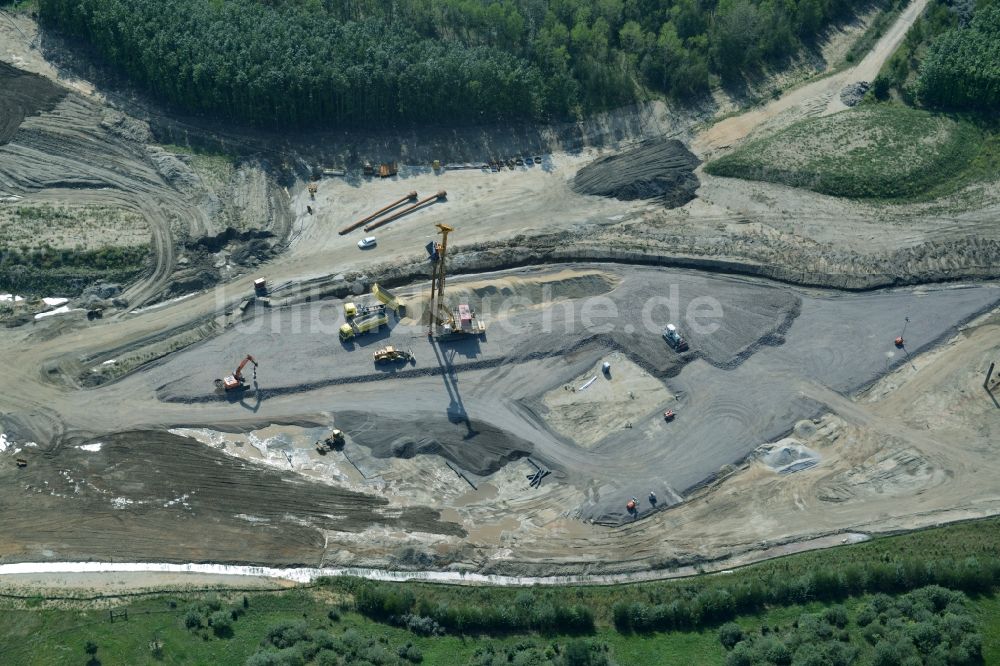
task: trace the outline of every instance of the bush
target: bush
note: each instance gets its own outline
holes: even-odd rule
[[[848,623],[848,615],[846,609],[841,605],[835,605],[826,609],[824,616],[825,620],[830,624],[843,629]]]
[[[745,643],[740,643],[726,656],[726,666],[753,666],[755,658],[750,646]]]
[[[196,629],[202,627],[202,617],[196,610],[189,610],[186,614],[184,620],[185,627],[188,629]]]
[[[741,627],[732,621],[721,626],[719,630],[719,638],[722,645],[728,650],[732,650],[739,642],[743,640],[743,632]]]
[[[230,612],[219,610],[210,615],[209,619],[209,623],[212,628],[214,634],[218,637],[230,637],[232,634],[232,617]]]
[[[277,648],[289,648],[300,642],[309,641],[308,629],[305,621],[292,622],[288,621],[271,627],[267,630],[264,642]]]
[[[566,666],[589,666],[591,662],[590,646],[586,643],[582,641],[571,641],[565,647],[563,651],[563,661]]]

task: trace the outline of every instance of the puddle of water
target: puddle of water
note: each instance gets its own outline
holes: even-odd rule
[[[470,490],[457,498],[451,503],[456,507],[463,507],[483,501],[495,499],[499,496],[499,491],[497,487],[490,483],[484,483],[479,486],[477,490]]]
[[[469,539],[494,545],[500,545],[501,538],[504,532],[514,530],[520,526],[520,522],[514,516],[509,516],[497,523],[479,526],[465,526],[469,535]]]

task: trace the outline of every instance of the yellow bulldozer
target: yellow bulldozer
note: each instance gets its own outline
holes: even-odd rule
[[[397,349],[392,346],[387,346],[376,350],[373,354],[373,359],[376,364],[382,363],[407,362],[412,362],[414,358],[411,352]]]

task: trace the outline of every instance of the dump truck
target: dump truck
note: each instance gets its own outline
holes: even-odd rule
[[[372,294],[387,307],[402,316],[405,312],[405,305],[404,301],[393,294],[377,283],[372,284]]]
[[[377,313],[385,313],[385,304],[357,304],[353,302],[349,302],[344,304],[344,310],[345,318],[349,319],[356,316]]]
[[[387,346],[377,350],[373,354],[373,359],[376,364],[383,363],[390,363],[402,361],[409,362],[413,360],[413,356],[411,352],[397,349],[392,346]]]
[[[671,346],[675,351],[680,352],[686,351],[689,349],[688,344],[684,338],[678,332],[675,325],[671,324],[668,324],[662,333],[663,337],[669,346]]]
[[[341,341],[347,341],[369,332],[378,330],[384,325],[388,325],[388,318],[384,309],[364,314],[360,314],[352,318],[340,328],[339,334]]]

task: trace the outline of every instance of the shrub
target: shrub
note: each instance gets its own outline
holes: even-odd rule
[[[189,610],[186,614],[184,620],[185,627],[189,629],[196,629],[202,627],[202,617],[196,610]]]
[[[722,645],[728,650],[732,650],[737,644],[743,640],[743,632],[741,627],[737,624],[733,622],[728,622],[720,627],[719,632],[719,638]]]
[[[304,621],[293,622],[287,621],[271,627],[267,631],[264,642],[278,648],[289,648],[300,642],[309,640],[307,625]]]
[[[566,666],[589,666],[591,663],[590,652],[590,648],[587,643],[578,640],[569,642],[565,647],[563,653],[563,661]]]
[[[232,617],[230,612],[219,610],[209,615],[209,623],[212,628],[214,634],[218,637],[228,637],[232,635]]]
[[[848,623],[848,615],[846,609],[841,605],[835,605],[826,609],[824,616],[825,620],[830,624],[843,629]]]
[[[746,642],[742,642],[735,647],[726,657],[726,666],[753,666],[754,662],[754,654],[750,647]]]

